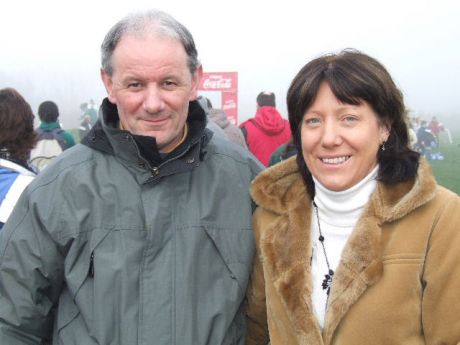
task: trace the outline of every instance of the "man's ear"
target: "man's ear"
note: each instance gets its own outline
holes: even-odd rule
[[[116,102],[115,98],[113,94],[113,82],[112,78],[105,70],[101,68],[100,71],[101,78],[107,92],[108,98],[111,103],[116,104]]]
[[[192,77],[192,88],[189,101],[197,100],[196,99],[198,96],[198,90],[202,77],[203,72],[202,67],[202,65],[199,65],[194,74]]]

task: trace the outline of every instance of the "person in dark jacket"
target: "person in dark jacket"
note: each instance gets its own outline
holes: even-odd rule
[[[298,153],[292,138],[287,143],[280,146],[276,149],[270,157],[269,164],[269,166],[272,166],[297,154]]]
[[[58,344],[165,345],[226,344],[244,345],[246,326],[244,302],[254,251],[251,217],[254,206],[249,195],[249,187],[253,178],[263,168],[249,152],[216,136],[206,129],[206,114],[196,100],[202,69],[192,35],[184,26],[164,12],[146,11],[127,16],[112,27],[102,43],[102,80],[109,96],[102,103],[101,116],[81,144],[63,153],[31,183],[0,234],[0,343],[12,345],[53,343]]]
[[[265,166],[269,165],[270,156],[279,146],[288,142],[291,137],[291,131],[288,120],[282,118],[281,114],[277,111],[274,92],[261,92],[257,97],[257,111],[255,117],[243,122],[240,126],[246,140],[248,148]]]
[[[214,108],[210,100],[206,98],[207,104],[208,110],[209,108],[208,118],[210,121],[218,125],[224,132],[229,141],[230,141],[245,148],[247,148],[246,142],[242,132],[238,127],[231,123],[223,109]]]

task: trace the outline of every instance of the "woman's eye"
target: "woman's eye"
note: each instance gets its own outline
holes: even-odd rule
[[[320,119],[318,118],[309,118],[305,120],[305,123],[308,125],[312,125],[320,123]]]

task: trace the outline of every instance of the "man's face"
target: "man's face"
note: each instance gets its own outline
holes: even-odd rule
[[[196,99],[198,86],[202,72],[201,65],[192,76],[187,64],[187,55],[181,43],[177,40],[151,33],[140,36],[136,35],[125,35],[117,45],[112,58],[113,73],[110,77],[103,69],[101,73],[102,79],[107,90],[109,101],[117,105],[121,128],[127,130],[136,135],[155,137],[158,148],[161,152],[169,152],[176,147],[181,140],[188,113],[189,101]]]

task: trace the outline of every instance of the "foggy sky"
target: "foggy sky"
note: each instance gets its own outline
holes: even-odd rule
[[[460,3],[456,1],[398,0],[375,1],[353,0],[306,1],[288,0],[278,2],[262,1],[151,1],[126,1],[120,4],[114,1],[18,1],[3,4],[0,14],[0,87],[15,87],[28,101],[35,112],[42,101],[54,100],[61,110],[61,120],[66,128],[78,127],[79,104],[93,98],[98,105],[106,94],[99,76],[99,47],[105,34],[114,23],[128,13],[145,8],[157,8],[170,13],[187,26],[194,36],[200,58],[205,72],[239,72],[238,105],[240,122],[254,115],[256,95],[263,90],[275,91],[279,110],[286,116],[285,95],[290,82],[303,65],[317,56],[350,47],[358,49],[376,58],[386,66],[403,92],[407,106],[416,114],[429,118],[434,115],[453,123],[454,116],[460,117],[460,26],[456,22],[460,16]],[[215,106],[219,106],[219,94],[207,94]]]

